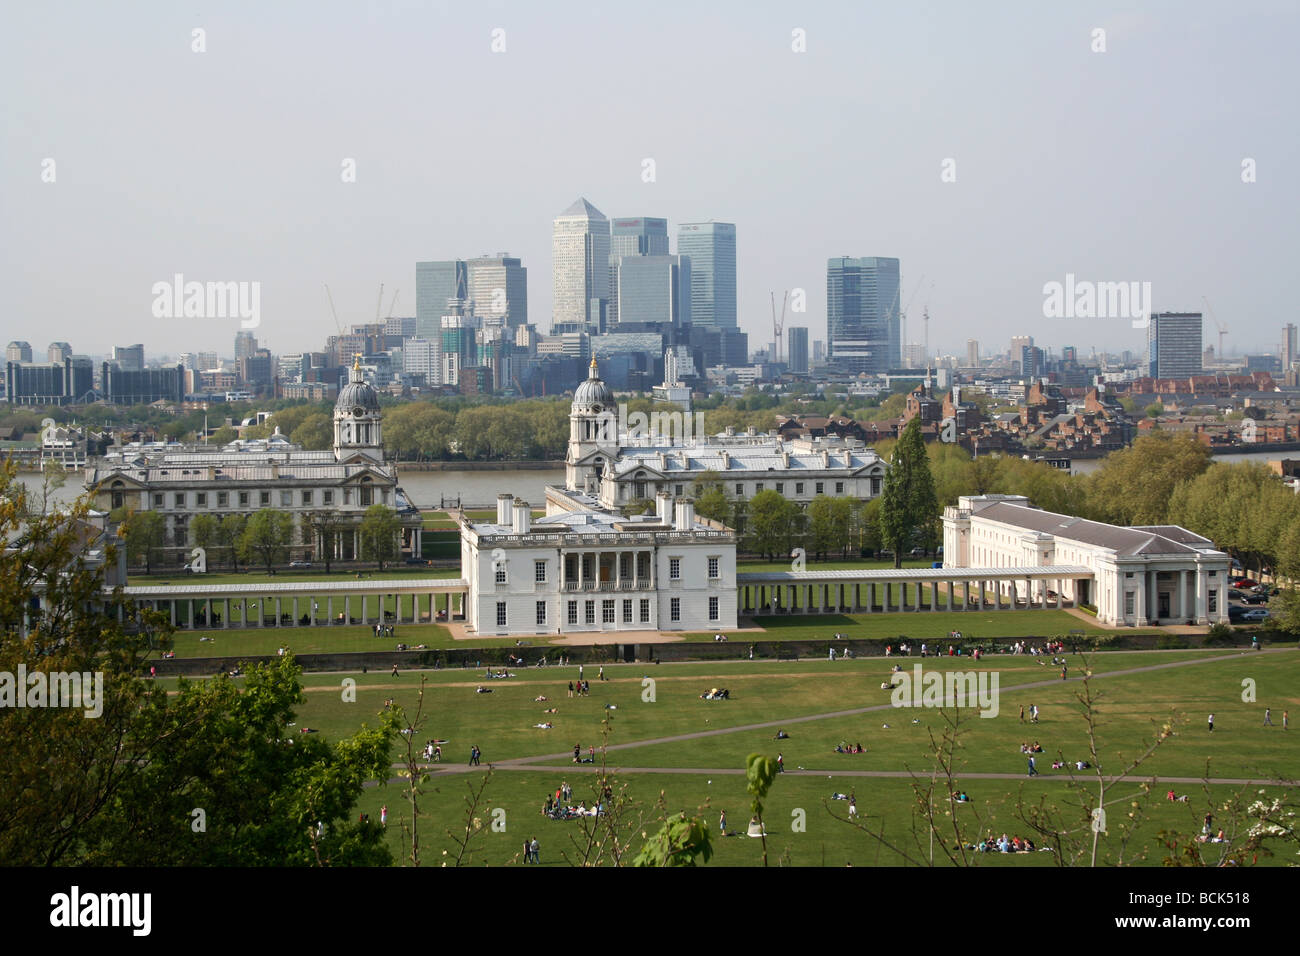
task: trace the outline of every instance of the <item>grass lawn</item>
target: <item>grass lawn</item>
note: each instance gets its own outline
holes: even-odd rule
[[[757,638],[762,640],[809,639],[832,641],[836,632],[850,639],[884,639],[904,637],[918,645],[922,641],[946,645],[951,631],[960,631],[965,639],[977,638],[1064,637],[1074,630],[1083,630],[1088,637],[1116,633],[1092,626],[1065,611],[1050,610],[935,612],[921,611],[846,615],[807,615],[757,616],[752,619],[755,624],[766,629],[768,633]],[[1121,630],[1125,636],[1166,632],[1158,628]],[[692,639],[711,640],[713,633],[691,634]]]

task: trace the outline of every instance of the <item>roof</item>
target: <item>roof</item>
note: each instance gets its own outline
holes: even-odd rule
[[[579,217],[601,221],[607,220],[604,215],[584,198],[580,197],[560,214],[557,218]]]
[[[1009,502],[996,502],[979,508],[972,515],[1025,529],[1110,549],[1122,556],[1161,554],[1194,554],[1214,549],[1209,541],[1185,529],[1168,526],[1144,527],[1123,527],[1060,514]]]
[[[670,446],[621,448],[612,465],[616,477],[624,477],[640,469],[650,469],[662,474],[674,473],[689,474],[711,470],[719,472],[720,476],[730,472],[772,473],[777,476],[832,472],[855,473],[862,469],[885,464],[872,450],[829,449],[825,460],[821,451],[799,451],[790,443],[774,441],[764,445],[722,445],[702,444],[691,447]],[[787,466],[785,457],[786,453],[790,458]]]

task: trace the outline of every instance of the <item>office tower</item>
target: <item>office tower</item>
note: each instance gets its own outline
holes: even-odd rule
[[[620,322],[629,325],[640,323],[656,323],[678,329],[692,322],[692,261],[683,255],[625,256],[621,261],[617,293]]]
[[[1037,378],[1043,374],[1043,350],[1031,345],[1021,346],[1021,351],[1018,362],[1022,377],[1028,379]]]
[[[413,337],[417,334],[416,329],[416,317],[390,317],[385,320],[384,327],[385,344],[391,347],[399,347],[401,341]]]
[[[825,352],[825,342],[822,340],[814,340],[812,350],[812,363],[814,367],[821,367],[826,363]]]
[[[1284,372],[1300,357],[1300,349],[1297,342],[1297,326],[1293,324],[1288,324],[1283,327],[1280,354],[1282,368]]]
[[[144,360],[143,345],[138,343],[130,346],[113,346],[113,361],[121,371],[126,372],[144,370]]]
[[[450,385],[458,385],[460,371],[463,367],[474,364],[473,357],[473,349],[475,342],[474,329],[469,325],[464,315],[446,315],[441,318],[440,363],[441,384]]]
[[[4,400],[12,404],[31,405],[53,405],[80,404],[90,401],[94,374],[93,366],[89,359],[73,359],[69,357],[61,361],[37,364],[8,361],[6,368]]]
[[[611,220],[611,240],[609,262],[609,287],[611,296],[608,313],[608,323],[612,327],[618,324],[618,286],[619,260],[626,256],[665,256],[669,254],[669,242],[666,219],[639,217]]]
[[[47,355],[47,361],[50,363],[56,363],[61,364],[67,359],[72,358],[72,348],[70,344],[66,342],[53,342],[48,346]]]
[[[904,366],[913,369],[926,367],[928,364],[928,359],[925,348],[923,343],[908,343],[904,351]]]
[[[828,260],[827,297],[828,362],[851,374],[882,374],[899,365],[901,360],[899,286],[899,260],[895,258],[865,257],[861,258],[839,257]]]
[[[605,331],[606,314],[611,293],[609,283],[610,228],[608,219],[585,199],[580,198],[555,219],[553,225],[553,333],[583,332],[597,334]]]
[[[1157,313],[1150,316],[1150,323],[1148,327],[1148,345],[1145,363],[1146,375],[1157,378],[1184,378],[1200,374],[1202,370],[1202,313]]]
[[[467,313],[487,322],[515,328],[528,323],[527,294],[527,270],[518,258],[512,258],[506,253],[466,260],[466,283]]]
[[[425,386],[437,385],[441,382],[439,344],[433,340],[416,337],[405,340],[402,351],[403,370],[407,375],[422,375]]]
[[[736,234],[734,224],[718,222],[680,224],[678,232],[677,255],[689,257],[691,261],[691,316],[694,325],[735,331],[737,324]]]
[[[437,339],[441,330],[441,318],[449,313],[448,304],[453,301],[463,303],[467,299],[468,267],[464,260],[416,262],[416,335],[428,339]]]
[[[180,403],[184,401],[185,379],[185,369],[180,365],[150,369],[131,369],[123,367],[117,357],[115,348],[115,361],[102,363],[101,376],[103,396],[110,403],[122,405],[142,405],[161,400]]]
[[[966,345],[966,363],[967,367],[976,368],[980,366],[979,342],[975,339],[968,339]]]
[[[787,364],[790,373],[803,374],[810,372],[809,357],[809,344],[808,329],[804,327],[790,327],[783,330],[786,338]]]
[[[242,330],[235,333],[234,348],[234,357],[237,362],[242,359],[256,354],[258,347],[257,339],[252,331]]]
[[[1024,335],[1012,337],[1009,355],[1010,362],[1023,374],[1023,367],[1021,363],[1022,350],[1026,347],[1033,347],[1034,341],[1032,336]]]
[[[23,341],[13,341],[6,347],[6,362],[22,362],[29,363],[33,361],[33,352],[30,343]]]

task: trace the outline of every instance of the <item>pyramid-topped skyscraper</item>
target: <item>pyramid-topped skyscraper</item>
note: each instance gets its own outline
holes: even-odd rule
[[[604,331],[606,309],[610,298],[608,265],[610,246],[610,228],[608,219],[584,198],[579,198],[554,220],[553,239],[553,333],[582,332],[598,334]]]

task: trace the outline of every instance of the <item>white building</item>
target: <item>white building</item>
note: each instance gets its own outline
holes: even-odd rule
[[[599,631],[718,631],[737,627],[737,593],[734,532],[719,523],[696,517],[692,502],[659,495],[656,513],[625,518],[600,507],[594,498],[552,487],[547,492],[547,516],[534,520],[529,503],[499,494],[496,522],[461,520],[462,574],[468,588],[465,612],[466,630],[482,635],[526,635]]]
[[[1122,527],[1035,509],[1023,495],[964,496],[944,511],[944,568],[1038,568],[1056,565],[1081,566],[1091,569],[1093,580],[1066,581],[1066,598],[1078,604],[1095,606],[1099,623],[1108,625],[1207,624],[1227,621],[1230,558],[1205,538],[1178,526]],[[1040,601],[1046,582],[1027,583],[1011,581],[1001,583],[1002,594],[1010,588],[1032,586],[1034,601]]]

